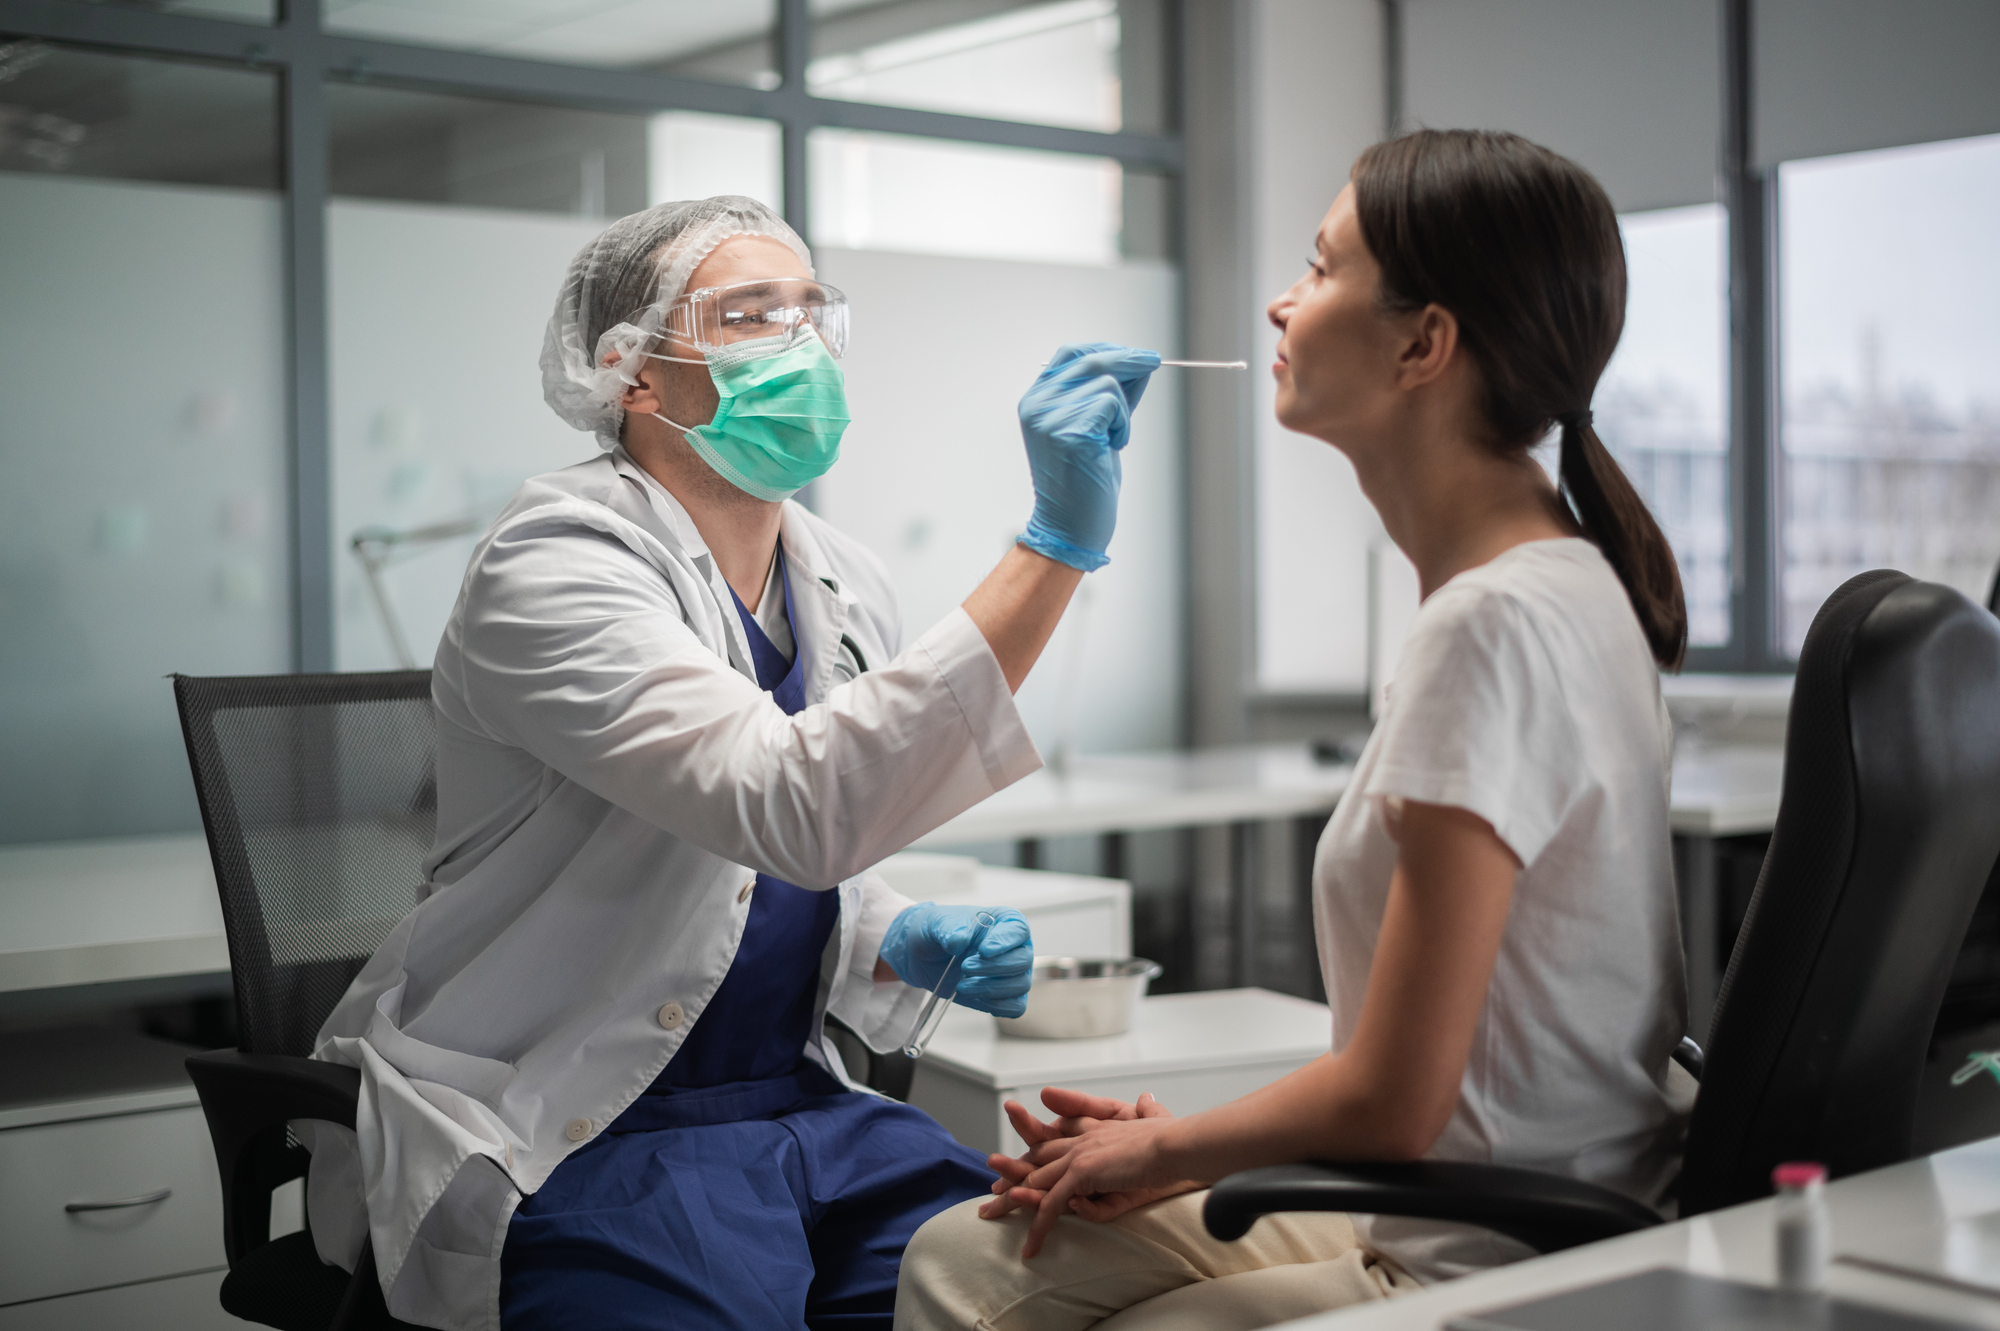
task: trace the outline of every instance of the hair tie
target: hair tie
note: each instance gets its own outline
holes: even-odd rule
[[[1555,418],[1556,423],[1564,428],[1580,430],[1592,424],[1594,417],[1590,409],[1580,409],[1558,414]]]

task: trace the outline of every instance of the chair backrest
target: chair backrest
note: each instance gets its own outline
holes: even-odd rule
[[[1768,1194],[1770,1168],[1788,1159],[1820,1160],[1837,1177],[1909,1158],[1922,1065],[1955,955],[2000,843],[2000,621],[1953,589],[1878,570],[1849,580],[1819,610],[1802,649],[1789,720],[1782,799],[1770,847],[1722,987],[1681,1175],[1681,1214],[1692,1215]]]
[[[352,979],[388,932],[411,909],[435,828],[434,723],[428,670],[375,673],[222,678],[174,677],[176,699],[221,899],[231,961],[241,1048],[248,1053],[302,1055]]]
[[[1996,860],[1956,961],[1938,1021],[1937,1035],[1944,1037],[2000,1023],[2000,860]],[[1986,600],[1989,611],[2000,616],[2000,568],[1996,572]]]

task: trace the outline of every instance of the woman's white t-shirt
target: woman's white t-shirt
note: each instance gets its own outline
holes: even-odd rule
[[[1486,820],[1523,864],[1454,1113],[1428,1158],[1513,1164],[1589,1180],[1655,1205],[1674,1177],[1695,1085],[1669,1057],[1685,1031],[1685,986],[1668,825],[1671,734],[1653,659],[1622,585],[1596,546],[1575,538],[1530,542],[1453,578],[1431,594],[1413,620],[1379,721],[1359,760],[1353,782],[1321,839],[1314,867],[1316,925],[1337,1054],[1355,1034],[1399,848],[1391,832],[1402,799],[1464,808]],[[1356,1218],[1363,1241],[1426,1281],[1447,1278],[1529,1255],[1527,1248],[1484,1229],[1402,1218]]]

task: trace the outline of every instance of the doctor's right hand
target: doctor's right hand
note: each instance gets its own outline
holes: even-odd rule
[[[989,908],[998,919],[959,967],[953,1002],[1001,1017],[1020,1017],[1026,1010],[1025,998],[1031,983],[1034,953],[1028,921],[1015,909]],[[878,954],[905,983],[927,991],[935,988],[955,958],[964,952],[979,928],[976,907],[925,903],[908,907],[891,922]]]
[[[1129,440],[1130,418],[1160,361],[1157,353],[1106,343],[1064,345],[1021,399],[1019,415],[1036,494],[1035,509],[1020,544],[1087,573],[1108,563],[1105,552],[1114,529],[1121,477],[1120,452]]]

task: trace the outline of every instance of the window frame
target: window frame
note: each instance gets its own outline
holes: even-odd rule
[[[776,0],[778,84],[769,90],[632,70],[484,54],[331,33],[323,29],[321,0],[280,0],[273,25],[113,7],[75,0],[0,0],[0,37],[36,39],[123,54],[191,58],[277,74],[281,104],[280,154],[284,202],[292,666],[302,672],[333,670],[334,574],[329,402],[327,252],[330,129],[325,86],[335,80],[574,109],[634,114],[691,111],[765,119],[781,125],[783,214],[810,244],[807,142],[813,130],[836,128],[1108,158],[1126,166],[1179,178],[1185,158],[1179,133],[1103,132],[816,97],[806,87],[813,32],[807,0]],[[1180,89],[1169,82],[1169,111],[1178,111]]]
[[[1728,330],[1728,464],[1731,541],[1730,641],[1725,645],[1689,649],[1683,670],[1771,675],[1794,673],[1797,664],[1779,649],[1778,603],[1777,364],[1777,171],[1756,169],[1752,133],[1755,101],[1752,0],[1725,0],[1722,7],[1724,72],[1720,188],[1725,217]]]

